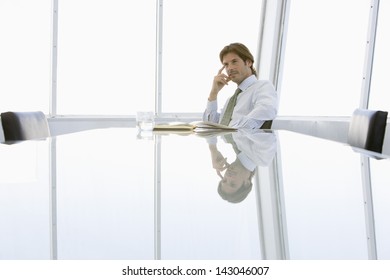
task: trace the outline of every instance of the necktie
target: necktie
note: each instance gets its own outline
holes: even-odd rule
[[[230,123],[234,108],[236,104],[238,94],[242,91],[238,87],[234,94],[230,99],[227,106],[220,124],[227,125]]]
[[[226,141],[227,142],[231,144],[236,154],[239,154],[240,152],[240,151],[237,146],[236,142],[235,142],[231,133],[224,135],[223,136]]]

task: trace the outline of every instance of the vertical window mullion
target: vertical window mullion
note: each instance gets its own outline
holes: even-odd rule
[[[56,116],[57,114],[57,55],[58,33],[58,0],[53,0],[52,3],[52,46],[51,51],[52,49],[51,66],[51,86],[50,101],[50,105],[49,112],[50,116]]]
[[[161,113],[162,107],[162,56],[163,34],[163,0],[156,0],[156,6],[157,4],[156,13],[156,62],[155,79],[156,79],[155,83],[156,87],[155,92],[155,112],[158,117]]]
[[[362,82],[361,97],[360,104],[360,108],[368,108],[371,82],[373,62],[374,57],[375,45],[376,33],[378,20],[379,6],[379,0],[372,0],[371,5],[369,21],[369,25],[367,39],[367,44],[366,49],[364,70]]]

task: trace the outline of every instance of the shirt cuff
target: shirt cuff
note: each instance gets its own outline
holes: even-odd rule
[[[218,109],[218,104],[217,100],[212,100],[214,101],[208,101],[207,104],[207,110],[210,111],[217,111]]]

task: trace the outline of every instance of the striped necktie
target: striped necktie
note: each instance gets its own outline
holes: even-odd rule
[[[237,88],[234,94],[230,99],[227,106],[222,119],[220,123],[221,124],[225,125],[229,125],[230,122],[232,117],[233,111],[237,101],[237,97],[240,92],[241,94],[241,89]]]

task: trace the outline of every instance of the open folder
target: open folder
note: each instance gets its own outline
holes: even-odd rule
[[[187,123],[183,122],[179,122],[159,123],[155,124],[154,129],[152,130],[159,131],[179,131],[177,130],[184,131],[192,131],[201,133],[202,132],[220,131],[224,130],[229,131],[234,131],[238,129],[224,125],[219,124],[217,123],[200,121],[196,121],[196,122]]]

